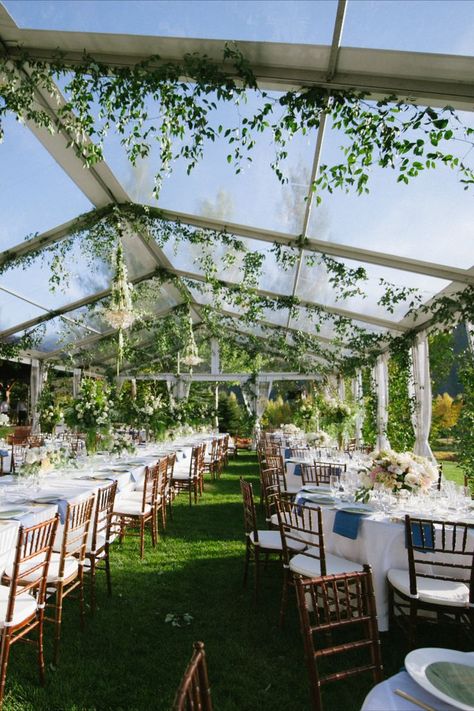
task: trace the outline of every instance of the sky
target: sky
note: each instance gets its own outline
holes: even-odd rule
[[[317,44],[330,44],[337,3],[333,1],[202,1],[54,0],[4,0],[4,5],[20,27],[89,32],[104,32]],[[408,186],[397,184],[392,173],[373,168],[369,196],[339,193],[324,197],[322,206],[313,212],[309,235],[318,238],[465,268],[474,265],[472,230],[472,195],[464,191],[453,172],[441,169],[419,177]],[[295,192],[302,196],[307,188],[316,138],[314,134],[294,141],[287,165],[291,185],[282,188],[269,168],[272,147],[264,140],[254,150],[254,162],[239,176],[234,175],[218,144],[210,146],[200,166],[188,177],[184,165],[178,164],[162,190],[159,206],[183,212],[213,215],[262,228],[299,233],[305,208],[301,198],[297,210],[292,209]],[[0,250],[20,242],[29,234],[45,231],[93,207],[28,130],[10,118],[6,123],[6,137],[0,148]],[[350,0],[341,45],[471,55],[474,47],[474,0]],[[133,171],[116,136],[109,136],[104,147],[107,162],[135,200],[156,204],[151,195],[153,170],[156,155]],[[0,284],[31,294],[44,306],[51,308],[61,302],[84,295],[84,286],[77,280],[67,297],[51,295],[40,267],[29,269],[27,284],[23,273],[17,271],[3,275]],[[382,274],[396,283],[419,286],[427,299],[446,284],[440,280],[372,268],[374,284]],[[0,298],[0,330],[42,312],[3,294]],[[322,162],[340,160],[341,135],[327,131]],[[312,273],[302,274],[299,294],[305,298],[332,298],[315,290]],[[274,288],[280,279],[285,292],[291,291],[291,274],[282,274],[269,263],[266,279]],[[193,268],[192,252],[173,257],[180,268]],[[377,308],[355,302],[344,305],[376,313]],[[473,126],[472,115],[466,115],[467,122]]]

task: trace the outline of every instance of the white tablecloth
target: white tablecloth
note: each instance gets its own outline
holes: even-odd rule
[[[426,691],[418,684],[413,680],[407,672],[400,672],[374,687],[367,696],[362,706],[361,711],[420,711],[420,707],[394,693],[397,688],[404,691],[427,705],[436,711],[455,711],[455,707],[442,701]]]

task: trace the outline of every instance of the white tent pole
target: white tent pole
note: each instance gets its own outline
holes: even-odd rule
[[[429,442],[429,436],[431,427],[432,405],[432,396],[429,357],[429,345],[426,330],[417,334],[415,341],[411,348],[412,362],[413,387],[415,399],[415,410],[414,414],[415,436],[414,453],[418,455],[427,457],[434,461],[434,457]]]
[[[352,380],[352,393],[355,405],[357,406],[357,411],[355,421],[355,434],[356,446],[360,446],[363,444],[362,429],[364,418],[364,403],[362,383],[362,372],[359,368]]]
[[[389,400],[388,389],[388,353],[384,353],[378,356],[373,370],[377,399],[376,425],[377,429],[376,449],[380,450],[390,448],[390,444],[387,436],[388,414],[388,404]]]

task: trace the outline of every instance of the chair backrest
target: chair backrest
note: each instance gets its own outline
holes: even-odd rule
[[[96,499],[91,528],[89,536],[90,543],[88,545],[89,551],[94,554],[103,549],[109,542],[113,516],[113,510],[117,488],[117,480],[96,491]]]
[[[265,460],[266,466],[265,468],[276,469],[278,472],[280,477],[284,476],[285,470],[284,461],[283,457],[279,454],[273,455],[266,454]]]
[[[322,710],[321,686],[334,681],[342,681],[356,675],[368,672],[372,673],[374,683],[381,682],[383,675],[372,578],[370,567],[366,565],[363,572],[357,572],[323,576],[311,579],[295,576],[298,609],[311,688],[312,708],[316,711]],[[350,653],[354,652],[354,662],[356,666],[347,666],[341,671],[334,671],[332,659],[334,655]],[[330,673],[322,675],[318,667],[319,658],[331,658]],[[337,644],[330,633],[337,630]],[[339,638],[343,634],[345,641]],[[346,660],[351,660],[347,654]]]
[[[144,481],[142,497],[142,514],[151,501],[154,504],[156,500],[156,496],[159,470],[159,464],[154,466],[145,468]]]
[[[442,463],[439,463],[438,466],[438,473],[437,486],[437,490],[440,491],[441,489],[442,482],[443,476],[443,467]]]
[[[317,484],[329,484],[331,476],[339,476],[347,471],[347,465],[342,463],[314,462],[315,473]]]
[[[167,456],[167,471],[168,479],[171,479],[173,475],[174,471],[174,467],[176,462],[177,456],[176,452],[170,452]]]
[[[280,479],[278,473],[275,469],[266,469],[261,471],[260,478],[263,496],[266,518],[267,522],[271,520],[272,515],[277,513],[277,499],[281,493]]]
[[[204,465],[204,457],[205,445],[195,445],[192,449],[191,459],[190,464],[190,476],[191,478],[199,476],[203,473]]]
[[[296,458],[310,461],[311,457],[311,450],[307,447],[290,447],[290,458]]]
[[[291,557],[295,554],[295,550],[298,546],[301,552],[301,544],[305,544],[304,556],[319,561],[319,567],[322,575],[326,574],[326,563],[321,508],[296,505],[287,499],[279,498],[277,502],[277,508],[283,552],[283,563],[288,568]]]
[[[14,614],[17,595],[29,593],[34,595],[40,609],[44,609],[47,577],[51,554],[59,518],[56,513],[56,516],[43,522],[26,528],[20,525],[10,581],[10,586],[5,623],[5,627],[11,626]]]
[[[190,662],[185,672],[175,697],[173,711],[212,711],[212,703],[208,677],[206,658],[204,646],[203,642],[194,642],[194,652]]]
[[[79,560],[79,564],[83,565],[85,559],[88,537],[95,497],[95,493],[87,498],[74,502],[68,503],[65,518],[59,568],[59,578],[63,577],[64,569],[66,561],[66,556],[74,556]]]
[[[168,484],[168,455],[159,460],[157,467],[156,500],[160,503],[165,504],[167,482]]]
[[[410,594],[417,595],[417,577],[426,577],[467,583],[470,587],[470,603],[474,605],[474,524],[462,523],[438,520],[416,518],[405,515],[405,529],[410,582]]]
[[[243,498],[244,520],[244,524],[245,532],[247,536],[253,533],[255,542],[258,542],[258,534],[256,513],[253,495],[253,488],[251,484],[247,482],[241,477],[240,480],[240,486]]]

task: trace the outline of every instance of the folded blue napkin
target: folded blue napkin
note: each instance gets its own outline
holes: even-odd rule
[[[337,534],[353,540],[357,538],[358,534],[359,526],[363,514],[352,513],[340,510],[336,512],[333,528],[333,532]]]
[[[300,476],[302,475],[302,471],[301,464],[296,464],[294,468],[293,474],[296,476]]]
[[[0,457],[7,457],[9,455],[9,451],[8,450],[0,449]]]
[[[285,459],[289,459],[291,456],[291,449],[289,448],[285,448],[284,453],[284,457]]]
[[[420,549],[419,552],[428,552],[428,550],[434,548],[434,543],[431,524],[427,523],[421,524],[417,522],[411,521],[411,531],[413,546]],[[408,541],[406,541],[406,547],[408,547]]]

